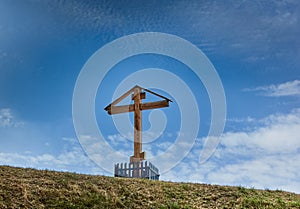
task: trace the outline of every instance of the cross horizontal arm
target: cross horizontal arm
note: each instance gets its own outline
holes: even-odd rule
[[[108,112],[109,115],[122,113],[129,112],[133,112],[134,110],[134,106],[132,103],[131,105],[115,106],[109,106],[104,109]]]
[[[141,110],[146,110],[159,108],[168,107],[169,105],[169,101],[167,100],[163,100],[161,101],[154,102],[142,103],[141,106]]]
[[[111,106],[111,105],[105,108],[109,115],[116,114],[124,113],[129,112],[133,112],[134,110],[134,106],[132,103],[131,105],[115,106]],[[167,107],[169,106],[169,102],[168,100],[165,100],[161,101],[153,102],[143,103],[140,105],[140,109],[142,110],[146,110],[160,108]]]

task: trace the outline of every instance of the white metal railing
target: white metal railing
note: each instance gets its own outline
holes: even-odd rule
[[[151,162],[145,161],[141,161],[141,162],[121,163],[119,163],[115,164],[115,177],[119,177],[136,178],[145,178],[155,180],[159,180],[159,171]]]

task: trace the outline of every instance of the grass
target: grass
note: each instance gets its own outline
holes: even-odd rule
[[[154,181],[143,179],[129,179],[100,176],[82,175],[73,173],[17,168],[5,166],[0,166],[0,208],[106,208],[158,208],[162,209],[219,208],[251,208],[255,209],[264,208],[295,208],[300,209],[300,196],[296,194],[287,192],[279,191],[248,189],[241,187],[220,186],[203,184],[181,183]]]

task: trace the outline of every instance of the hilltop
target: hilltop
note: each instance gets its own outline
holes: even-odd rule
[[[162,208],[267,208],[300,208],[300,199],[299,195],[293,193],[278,191],[247,189],[242,187],[222,186],[201,184],[185,183],[178,183],[148,180],[144,179],[129,179],[87,175],[64,172],[18,168],[5,166],[0,166],[0,208]]]

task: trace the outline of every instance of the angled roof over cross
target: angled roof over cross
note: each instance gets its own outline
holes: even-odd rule
[[[136,85],[118,98],[114,100],[111,104],[107,105],[104,109],[111,115],[112,114],[116,114],[128,112],[133,112],[134,110],[134,104],[127,105],[115,106],[119,103],[124,99],[130,95],[132,96],[132,100],[134,100],[134,99],[136,92],[140,92],[141,94],[141,98],[139,99],[145,99],[146,97],[146,92],[151,93],[151,94],[163,99],[163,100],[158,101],[154,102],[140,103],[140,109],[143,110],[153,109],[167,107],[169,106],[169,102],[172,102],[172,100],[168,98],[150,90]]]

